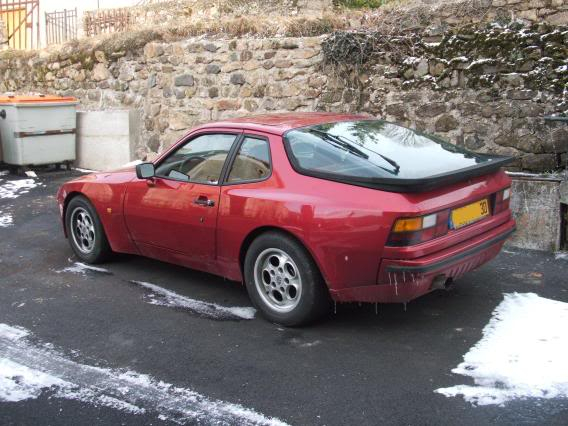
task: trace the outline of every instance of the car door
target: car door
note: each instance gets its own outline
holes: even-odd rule
[[[157,163],[155,177],[147,180],[136,179],[128,184],[125,200],[125,222],[132,238],[142,253],[152,257],[166,258],[164,251],[181,254],[197,267],[209,264],[215,256],[215,234],[220,192],[220,182],[230,151],[240,133],[204,133],[191,138]]]

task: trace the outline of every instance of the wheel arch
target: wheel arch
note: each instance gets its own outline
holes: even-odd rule
[[[316,257],[307,244],[297,235],[287,229],[275,226],[261,226],[250,231],[242,242],[239,252],[239,265],[243,279],[244,281],[244,265],[245,257],[249,247],[256,238],[265,233],[272,232],[284,234],[294,240],[305,249],[313,261],[322,277],[329,291],[329,284],[325,272],[322,268]]]

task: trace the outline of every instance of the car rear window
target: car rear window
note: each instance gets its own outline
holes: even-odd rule
[[[295,129],[287,132],[285,136],[286,150],[293,166],[300,173],[354,183],[402,185],[412,183],[417,184],[424,179],[454,174],[459,171],[473,169],[506,158],[502,157],[474,153],[434,137],[388,122],[377,120],[361,120],[329,123]]]

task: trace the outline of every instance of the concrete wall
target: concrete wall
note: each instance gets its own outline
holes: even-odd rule
[[[560,179],[532,177],[513,177],[511,207],[517,222],[517,231],[512,238],[508,241],[508,245],[521,248],[550,251],[556,251],[560,249],[560,231],[561,227],[560,206]]]
[[[112,110],[108,111],[79,111],[77,117],[77,154],[76,167],[93,170],[110,170],[121,166],[133,160],[138,142],[140,127],[138,114],[131,110]]]

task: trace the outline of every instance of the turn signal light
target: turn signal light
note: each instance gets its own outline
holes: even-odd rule
[[[394,225],[388,240],[387,245],[392,246],[406,246],[421,243],[446,234],[448,231],[448,224],[449,210],[448,210],[424,216],[397,219]]]
[[[395,223],[393,230],[393,232],[402,232],[417,231],[422,229],[423,225],[423,218],[418,217],[416,218],[410,218],[398,219]]]

